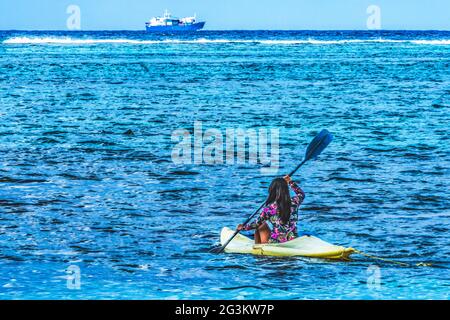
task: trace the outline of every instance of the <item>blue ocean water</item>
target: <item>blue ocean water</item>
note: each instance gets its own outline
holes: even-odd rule
[[[450,279],[450,212],[449,183],[450,153],[448,127],[450,120],[450,32],[341,31],[204,31],[192,34],[156,35],[139,32],[35,32],[11,31],[0,33],[0,299],[449,299]],[[291,170],[301,161],[306,144],[323,127],[331,131],[336,137],[320,158],[305,165],[296,177],[308,195],[300,211],[299,229],[333,243],[350,246],[371,254],[412,264],[428,262],[432,267],[406,267],[356,256],[352,262],[335,262],[302,258],[276,258],[226,254],[216,255],[207,251],[218,242],[221,227],[240,224],[265,197],[272,176],[262,175],[258,164],[231,165],[175,164],[170,156],[174,146],[171,136],[176,129],[192,130],[195,121],[201,121],[204,128],[280,128],[280,175]],[[67,269],[79,267],[81,284],[78,290],[69,285]]]

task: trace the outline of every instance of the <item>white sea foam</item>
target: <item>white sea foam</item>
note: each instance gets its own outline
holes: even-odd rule
[[[87,39],[64,37],[13,37],[3,41],[3,44],[39,44],[82,45],[105,44],[133,44],[137,45],[156,44],[206,44],[249,43],[271,45],[301,45],[305,44],[320,45],[364,44],[377,43],[401,43],[423,45],[450,45],[450,39],[432,40],[407,40],[385,39],[349,39],[329,40],[307,39],[275,39],[271,40],[257,39],[208,39],[204,38],[188,40],[184,39],[145,40],[125,39]]]
[[[66,44],[70,45],[95,44],[115,44],[113,43],[122,44],[146,44],[159,43],[163,41],[132,40],[134,39],[80,39],[65,37],[13,37],[2,42],[5,44]]]
[[[412,40],[411,43],[417,44],[434,45],[450,45],[450,39],[446,39],[444,40]]]

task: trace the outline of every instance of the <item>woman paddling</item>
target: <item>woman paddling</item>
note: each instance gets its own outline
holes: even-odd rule
[[[298,206],[303,202],[305,195],[303,191],[288,175],[283,178],[277,178],[273,180],[269,188],[269,194],[267,199],[259,217],[253,222],[245,225],[239,224],[237,230],[251,230],[255,229],[255,244],[270,243],[280,243],[292,240],[297,237]],[[296,194],[291,199],[288,184]],[[269,221],[272,225],[272,230],[266,222]]]

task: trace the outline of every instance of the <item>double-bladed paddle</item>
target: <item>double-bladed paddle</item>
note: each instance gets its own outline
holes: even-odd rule
[[[323,129],[310,143],[306,149],[305,156],[302,162],[293,170],[288,174],[291,178],[305,162],[309,160],[317,157],[328,145],[332,141],[333,137],[331,133],[327,130]],[[211,252],[218,253],[222,253],[226,247],[234,238],[239,232],[237,229],[232,236],[228,239],[224,245],[212,249]],[[263,207],[265,204],[265,200],[256,211],[243,223],[244,225],[248,223]]]

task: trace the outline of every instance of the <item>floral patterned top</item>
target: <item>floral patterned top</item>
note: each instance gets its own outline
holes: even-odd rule
[[[297,237],[298,208],[305,198],[305,194],[301,188],[293,181],[290,181],[289,185],[296,194],[296,196],[292,197],[291,215],[288,223],[284,225],[278,213],[277,204],[273,203],[263,208],[258,218],[253,222],[243,226],[243,230],[250,230],[255,229],[267,221],[270,221],[273,226],[271,233],[269,243],[280,243],[292,240]]]

